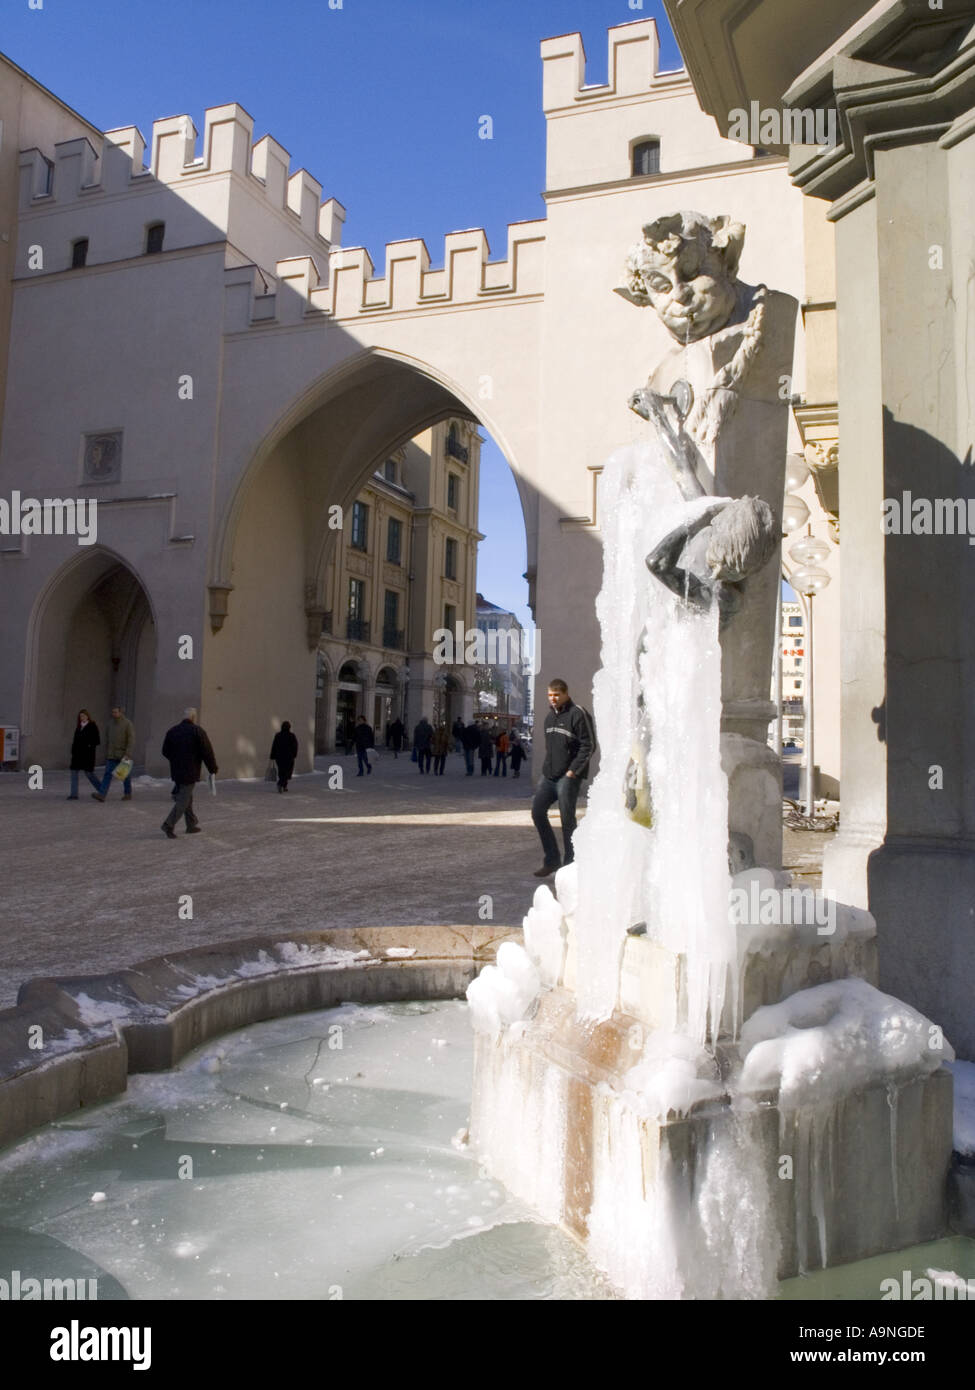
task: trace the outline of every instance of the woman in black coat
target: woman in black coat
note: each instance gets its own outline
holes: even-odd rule
[[[71,747],[70,766],[70,793],[67,799],[78,800],[78,777],[80,772],[84,772],[89,781],[96,790],[100,790],[100,782],[93,775],[97,745],[101,744],[99,730],[86,709],[79,710]]]
[[[298,742],[296,737],[291,731],[290,721],[284,721],[279,732],[274,737],[270,752],[270,759],[277,765],[278,777],[277,787],[279,793],[287,792],[288,783],[293,774],[294,767],[298,752]]]

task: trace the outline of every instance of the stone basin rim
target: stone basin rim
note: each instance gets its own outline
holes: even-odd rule
[[[103,974],[34,978],[22,984],[15,1007],[0,1011],[0,1149],[12,1144],[47,1123],[125,1092],[129,1074],[172,1069],[190,1051],[213,1038],[258,1022],[350,1003],[377,1004],[409,1000],[462,998],[470,981],[493,960],[502,941],[522,937],[519,929],[502,926],[441,925],[416,927],[341,928],[248,937],[170,952]]]

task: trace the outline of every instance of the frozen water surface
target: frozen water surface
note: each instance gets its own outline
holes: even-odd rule
[[[99,1297],[186,1299],[599,1299],[613,1296],[570,1238],[538,1221],[480,1169],[458,1136],[466,1130],[471,1090],[472,1036],[467,1005],[452,1001],[341,1007],[253,1026],[195,1050],[170,1074],[133,1076],[125,1096],[52,1125],[0,1156],[0,1277],[98,1278]]]
[[[256,1025],[198,1048],[170,1073],[132,1077],[126,1095],[47,1127],[0,1156],[0,1278],[96,1279],[99,1298],[468,1300],[605,1299],[615,1297],[568,1235],[542,1224],[482,1171],[464,1141],[471,1093],[472,1033],[467,1005],[450,1001],[341,1007]],[[907,1270],[975,1281],[975,1241],[958,1238],[789,1281],[779,1295],[791,1299],[880,1298],[880,1280]]]

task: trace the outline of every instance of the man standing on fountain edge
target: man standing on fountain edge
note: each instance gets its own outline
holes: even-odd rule
[[[549,710],[544,727],[546,753],[542,772],[532,806],[532,818],[542,843],[544,863],[534,874],[540,878],[548,877],[563,865],[573,861],[572,836],[576,826],[576,805],[581,784],[594,751],[594,742],[589,719],[583,710],[572,702],[565,680],[555,679],[548,683]],[[556,839],[548,819],[548,810],[554,801],[558,801],[565,854],[560,862]]]

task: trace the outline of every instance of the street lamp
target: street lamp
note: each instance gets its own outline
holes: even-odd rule
[[[830,552],[829,544],[808,535],[793,542],[788,551],[800,566],[790,576],[789,581],[795,591],[807,599],[808,625],[806,656],[808,664],[804,754],[806,815],[812,818],[815,814],[814,688],[813,599],[829,585],[831,577],[821,566],[821,562],[826,560]]]

